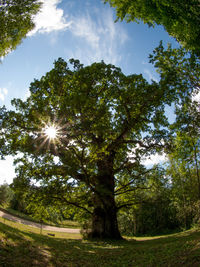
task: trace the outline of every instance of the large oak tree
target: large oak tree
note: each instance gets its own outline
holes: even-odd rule
[[[145,169],[141,162],[141,158],[161,150],[167,135],[166,127],[167,121],[164,115],[165,104],[169,104],[177,98],[177,91],[180,91],[180,86],[177,87],[173,76],[174,68],[162,72],[159,84],[153,81],[149,83],[140,75],[124,75],[120,69],[112,65],[108,65],[103,62],[84,67],[76,60],[70,60],[68,64],[61,58],[54,62],[54,68],[39,80],[35,80],[30,86],[30,96],[24,101],[15,98],[12,103],[16,110],[7,111],[3,107],[0,114],[1,132],[1,155],[23,153],[23,157],[18,162],[16,183],[23,190],[29,186],[35,181],[37,182],[36,192],[42,192],[43,199],[53,199],[58,204],[74,206],[88,212],[92,217],[91,237],[121,239],[117,221],[117,211],[122,207],[133,204],[130,199],[121,197],[125,193],[141,188],[150,171]],[[154,56],[155,62],[159,61],[159,52]],[[157,66],[161,69],[161,64]]]

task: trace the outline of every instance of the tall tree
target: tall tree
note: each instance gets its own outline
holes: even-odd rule
[[[195,187],[197,190],[196,198],[200,200],[200,111],[199,107],[200,103],[191,99],[189,99],[184,105],[176,107],[176,123],[174,123],[173,128],[176,134],[174,145],[174,150],[172,154],[180,161],[184,162],[184,165],[186,165],[191,177],[192,172],[196,182],[196,186]]]
[[[11,201],[13,197],[13,192],[11,188],[10,188],[8,184],[4,183],[5,184],[0,185],[0,205],[7,203],[8,205],[9,201]]]
[[[128,22],[133,21],[139,22],[137,21],[141,20],[151,26],[156,25],[154,24],[163,25],[167,32],[172,36],[186,48],[194,51],[200,56],[200,30],[198,26],[200,23],[200,4],[199,0],[164,0],[160,1],[154,0],[131,0],[133,1],[125,0],[104,0],[105,2],[109,2],[112,7],[116,8],[117,16],[120,20],[126,19]]]
[[[130,235],[160,233],[167,230],[171,229],[175,229],[177,226],[175,209],[170,199],[171,191],[169,180],[167,178],[166,174],[166,170],[158,165],[153,167],[149,175],[148,179],[146,182],[146,188],[143,186],[134,191],[127,194],[124,197],[134,200],[135,204],[130,207],[126,207],[119,211],[118,217],[119,219],[119,226],[122,231],[125,235],[129,234]]]
[[[130,200],[122,202],[116,202],[118,196],[134,190],[142,184],[148,176],[150,170],[146,170],[140,161],[142,157],[154,153],[162,148],[167,132],[165,128],[168,124],[164,114],[165,104],[169,104],[176,99],[176,87],[172,82],[171,86],[162,77],[160,84],[153,82],[149,84],[141,75],[133,75],[125,76],[120,69],[112,65],[107,65],[103,62],[84,67],[76,60],[70,60],[72,67],[60,58],[54,64],[54,68],[39,80],[35,80],[30,87],[31,96],[25,101],[18,99],[12,101],[16,111],[1,110],[1,137],[5,143],[1,148],[2,154],[15,154],[19,151],[25,155],[19,160],[17,174],[19,183],[22,188],[29,187],[34,180],[40,185],[38,191],[42,192],[43,198],[52,199],[57,203],[63,203],[75,206],[89,213],[92,217],[91,236],[101,238],[121,238],[118,228],[117,217],[117,209],[133,204]]]
[[[18,46],[21,43],[22,39],[26,37],[27,33],[34,27],[33,17],[39,10],[41,3],[37,0],[0,0],[0,53],[0,57],[7,55],[7,54]]]
[[[167,174],[171,181],[171,200],[173,204],[176,208],[176,217],[181,225],[187,229],[191,227],[192,222],[194,218],[197,214],[196,207],[194,207],[198,204],[199,194],[199,183],[195,168],[195,162],[193,162],[193,146],[190,137],[180,132],[178,132],[173,142],[173,148],[170,154],[168,155],[169,159],[167,169]]]
[[[199,103],[194,101],[193,96],[200,93],[200,58],[193,53],[187,53],[182,49],[172,49],[170,45],[165,50],[161,43],[154,51],[153,55],[150,57],[150,61],[155,64],[156,67],[161,75],[163,81],[170,86],[171,82],[179,93],[175,107],[176,120],[171,126],[171,141],[167,147],[166,153],[168,153],[169,159],[168,173],[172,182],[172,201],[176,207],[179,219],[184,221],[183,225],[187,228],[191,225],[192,219],[192,207],[199,198],[199,140]],[[182,88],[188,88],[186,91]]]

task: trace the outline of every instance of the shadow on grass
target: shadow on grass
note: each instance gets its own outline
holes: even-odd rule
[[[99,266],[103,267],[118,266],[150,267],[161,266],[200,266],[200,245],[200,232],[198,231],[180,233],[169,236],[160,237],[149,240],[137,240],[105,241],[76,240],[51,237],[30,232],[22,231],[0,223],[0,232],[4,234],[0,246],[0,266],[17,266],[21,267],[26,266],[56,266],[60,267]]]
[[[28,266],[26,267],[39,266],[48,266],[48,261],[49,261],[48,257],[45,257],[48,255],[44,255],[46,251],[39,249],[41,248],[37,246],[32,243],[32,241],[27,239],[23,232],[4,224],[0,223],[0,234],[1,232],[0,241],[0,266],[3,267],[11,267],[11,266],[15,267]]]

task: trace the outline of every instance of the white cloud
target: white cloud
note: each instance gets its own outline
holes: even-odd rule
[[[5,100],[5,96],[8,94],[8,90],[5,88],[0,88],[0,100],[4,101]]]
[[[82,40],[84,48],[77,48],[74,57],[81,59],[81,61],[87,62],[89,64],[93,62],[103,60],[107,63],[115,64],[120,62],[121,58],[120,48],[125,42],[128,38],[126,33],[123,29],[120,24],[114,23],[114,19],[111,10],[103,10],[105,12],[101,12],[102,10],[98,10],[98,16],[96,16],[97,20],[94,20],[88,12],[87,14],[75,17],[72,18],[72,22],[69,28],[72,34]],[[93,15],[95,16],[95,11]]]
[[[27,90],[26,91],[26,92],[23,98],[24,101],[26,101],[29,96],[30,98],[31,94],[29,89]]]
[[[115,23],[111,9],[92,9],[92,14],[90,8],[84,15],[83,13],[73,16],[69,14],[64,14],[63,9],[56,7],[62,0],[42,0],[43,6],[40,12],[35,17],[35,22],[36,26],[27,36],[32,36],[37,33],[55,33],[61,30],[69,30],[74,37],[78,39],[76,49],[72,48],[74,52],[68,50],[67,52],[68,56],[79,59],[87,64],[91,64],[92,62],[104,60],[107,63],[115,64],[120,62],[122,58],[121,56],[122,52],[120,50],[122,46],[128,38],[126,33],[120,23]],[[53,44],[57,41],[54,35],[50,42]]]
[[[3,184],[5,182],[9,184],[12,183],[13,179],[15,176],[15,169],[13,165],[13,157],[11,156],[7,156],[5,160],[0,160],[0,184]]]
[[[145,158],[145,156],[141,158],[141,164],[145,165],[147,167],[151,167],[155,164],[162,164],[166,162],[167,160],[167,155],[164,153],[160,154],[156,153],[155,154],[151,154],[151,155],[147,157],[147,155]],[[134,148],[131,150],[133,151],[128,154],[130,162],[134,162],[135,161],[134,158],[135,154],[139,148],[140,151],[140,146],[138,143],[135,148]]]
[[[146,167],[151,166],[155,164],[159,164],[159,163],[161,164],[165,162],[166,160],[167,162],[167,158],[165,154],[158,155],[160,154],[157,153],[153,155],[152,155],[149,157],[142,160],[142,165],[143,163]]]
[[[34,21],[36,26],[35,27],[32,31],[28,33],[28,36],[31,36],[37,33],[48,33],[67,29],[71,23],[66,21],[66,17],[64,17],[64,12],[61,8],[57,8],[57,5],[62,1],[60,0],[42,0],[43,5],[42,6],[41,11],[35,16]]]
[[[192,101],[196,101],[196,102],[200,103],[200,92],[198,92],[198,93],[193,95],[192,97]]]

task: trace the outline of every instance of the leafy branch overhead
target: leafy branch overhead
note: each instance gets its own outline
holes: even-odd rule
[[[17,0],[0,0],[0,26],[1,24],[0,31],[0,57],[6,56],[9,52],[16,48],[21,42],[23,38],[25,38],[28,32],[33,29],[34,25],[33,18],[35,14],[39,11],[41,4],[38,0],[25,0],[21,1]]]
[[[200,5],[199,0],[166,0],[159,1],[155,0],[148,1],[134,0],[130,1],[124,0],[104,0],[104,2],[108,2],[112,7],[116,8],[116,12],[117,18],[123,20],[124,18],[127,22],[134,21],[138,22],[141,20],[146,23],[150,26],[159,25],[163,25],[166,31],[185,47],[185,48],[195,52],[198,55],[200,55],[200,31],[199,27],[200,23]]]

